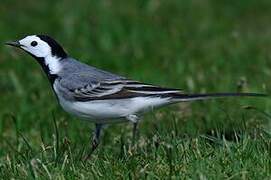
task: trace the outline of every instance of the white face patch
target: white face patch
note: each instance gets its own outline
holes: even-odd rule
[[[52,55],[51,51],[51,47],[48,44],[48,43],[42,40],[37,36],[35,35],[30,35],[32,36],[28,36],[20,40],[19,43],[22,45],[21,48],[28,52],[36,57],[40,58],[44,58],[44,62],[48,67],[51,75],[52,74],[57,74],[61,69],[60,58],[57,57]]]
[[[22,45],[21,48],[33,55],[40,58],[44,58],[50,55],[51,55],[51,48],[47,43],[43,41],[38,37],[34,35],[30,35],[32,36],[28,36],[20,40],[19,43]]]

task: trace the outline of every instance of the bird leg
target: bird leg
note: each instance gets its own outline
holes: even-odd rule
[[[92,137],[91,148],[88,154],[85,159],[85,160],[89,159],[98,146],[99,144],[101,131],[103,126],[103,124],[95,124],[95,131],[93,133]]]
[[[138,122],[134,122],[133,124],[133,128],[132,141],[133,146],[135,143],[135,141],[138,136]]]
[[[133,146],[135,143],[136,138],[138,134],[138,127],[139,117],[136,115],[130,115],[126,117],[127,119],[133,123],[133,128],[132,141]]]

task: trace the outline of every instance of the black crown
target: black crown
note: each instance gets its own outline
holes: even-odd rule
[[[48,43],[49,46],[51,47],[52,55],[55,56],[62,58],[66,58],[67,57],[67,53],[65,51],[58,42],[54,40],[54,39],[47,35],[37,35],[37,37],[38,37],[42,40]]]

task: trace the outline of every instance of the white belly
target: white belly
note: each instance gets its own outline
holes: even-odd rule
[[[59,97],[59,101],[64,110],[70,113],[78,116],[82,118],[86,118],[95,122],[120,122],[116,119],[122,118],[149,110],[155,107],[160,106],[169,102],[167,98],[151,97],[153,98],[147,97],[139,97],[127,99],[113,100],[97,100],[85,102],[73,101],[75,102],[65,100],[64,98]]]

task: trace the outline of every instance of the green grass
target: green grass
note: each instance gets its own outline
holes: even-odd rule
[[[271,179],[271,148],[270,99],[245,98],[186,103],[157,110],[146,115],[140,125],[140,136],[134,147],[131,141],[131,124],[117,124],[108,126],[104,131],[101,145],[88,162],[81,161],[88,149],[89,139],[93,125],[69,115],[59,107],[48,82],[37,63],[25,53],[0,45],[0,179],[66,179],[91,178],[116,179],[131,178],[162,179],[166,178],[183,179]],[[20,38],[28,34],[49,34],[57,39],[72,56],[94,66],[149,83],[179,88],[189,92],[270,92],[271,64],[271,26],[270,22],[271,10],[271,2],[267,0],[256,1],[252,0],[226,0],[222,1],[208,0],[180,0],[164,1],[158,0],[120,1],[67,1],[1,0],[0,7],[0,42]]]

